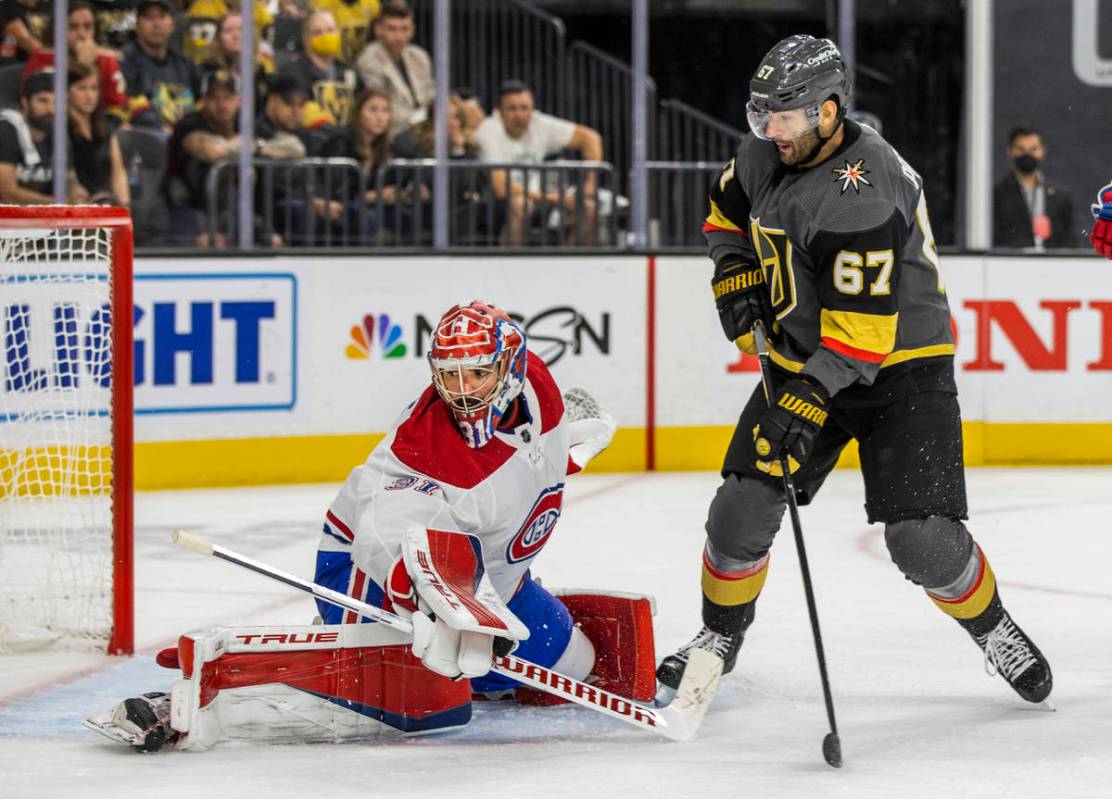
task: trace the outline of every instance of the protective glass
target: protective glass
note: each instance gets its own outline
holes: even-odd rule
[[[746,105],[747,121],[752,132],[757,138],[767,141],[775,140],[786,141],[794,140],[808,131],[818,126],[818,105],[782,111],[770,111],[760,107],[751,100]]]

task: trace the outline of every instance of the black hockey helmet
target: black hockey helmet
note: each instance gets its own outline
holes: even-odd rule
[[[765,55],[750,82],[750,99],[747,106],[750,127],[759,138],[768,138],[762,134],[771,113],[804,108],[811,123],[817,124],[819,108],[826,99],[834,98],[839,106],[839,119],[845,115],[852,92],[852,80],[841,52],[831,40],[798,34],[780,41]]]

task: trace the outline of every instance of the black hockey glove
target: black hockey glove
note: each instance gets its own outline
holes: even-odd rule
[[[803,378],[796,378],[785,383],[776,395],[774,403],[763,413],[753,431],[755,457],[754,462],[757,469],[773,476],[782,476],[781,455],[787,454],[789,470],[793,473],[806,462],[813,452],[815,441],[828,416],[829,393],[819,384]]]
[[[735,342],[742,349],[750,354],[756,354],[752,342],[752,329],[757,321],[761,321],[770,334],[773,330],[773,317],[765,282],[764,272],[760,266],[742,262],[717,267],[712,282],[714,297],[723,330],[728,339]]]

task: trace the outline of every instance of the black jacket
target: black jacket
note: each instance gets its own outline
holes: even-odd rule
[[[1031,217],[1020,184],[1011,172],[995,184],[993,195],[993,247],[1034,247]],[[1051,236],[1043,243],[1046,248],[1061,248],[1082,246],[1078,229],[1075,224],[1072,197],[1068,190],[1044,177],[1045,189],[1045,212],[1051,222]]]

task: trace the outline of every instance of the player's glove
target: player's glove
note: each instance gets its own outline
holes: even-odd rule
[[[576,387],[568,390],[563,396],[569,436],[569,474],[582,470],[586,464],[608,447],[612,440],[617,428],[615,420],[586,389]]]
[[[482,548],[477,537],[455,532],[412,528],[403,540],[403,553],[389,571],[386,590],[396,612],[413,624],[412,652],[429,669],[452,679],[482,676],[490,670],[492,654],[508,655],[516,641],[529,638],[529,630],[506,606],[494,590],[482,562]]]
[[[774,403],[763,413],[753,431],[755,466],[761,471],[774,476],[782,476],[781,455],[787,455],[789,470],[794,473],[812,454],[815,442],[828,416],[829,393],[819,384],[803,378],[796,378],[785,383],[777,393]]]
[[[755,322],[763,322],[766,331],[772,332],[774,321],[766,285],[764,272],[760,266],[744,262],[739,262],[717,267],[712,282],[712,288],[722,328],[727,338],[736,343],[739,348],[750,354],[755,354],[752,333]]]
[[[1090,238],[1095,251],[1106,258],[1112,259],[1112,182],[1101,189],[1098,193],[1098,202],[1091,207],[1095,218]]]

